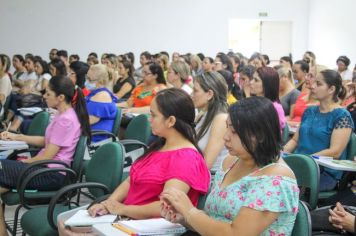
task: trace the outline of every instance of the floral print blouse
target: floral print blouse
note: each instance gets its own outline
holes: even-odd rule
[[[246,207],[260,211],[268,211],[280,213],[276,221],[269,226],[261,235],[278,236],[291,235],[298,210],[299,190],[296,180],[285,176],[268,176],[266,175],[254,176],[257,172],[267,167],[279,163],[273,163],[258,170],[223,188],[220,187],[224,177],[232,167],[239,160],[237,159],[228,170],[224,171],[221,169],[217,171],[211,191],[206,201],[205,208],[205,212],[212,218],[226,222],[231,223],[238,214],[241,207]]]

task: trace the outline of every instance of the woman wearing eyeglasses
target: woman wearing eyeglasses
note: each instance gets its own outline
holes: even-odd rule
[[[133,91],[129,99],[125,102],[118,103],[117,106],[121,108],[127,108],[124,112],[131,113],[135,113],[148,114],[150,111],[150,106],[151,102],[156,95],[159,91],[166,88],[166,80],[164,79],[164,75],[161,66],[155,63],[149,63],[144,66],[142,71],[143,79],[142,83],[137,86]]]

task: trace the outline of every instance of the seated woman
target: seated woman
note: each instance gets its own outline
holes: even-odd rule
[[[40,136],[28,136],[21,134],[10,133],[5,131],[0,134],[1,140],[11,140],[24,141],[29,144],[34,146],[43,147],[39,153],[35,157],[19,161],[7,160],[0,160],[1,167],[0,172],[0,193],[6,192],[11,188],[16,188],[17,179],[22,170],[31,163],[43,160],[59,160],[69,164],[71,163],[77,143],[81,134],[90,138],[90,132],[89,121],[85,105],[85,101],[80,89],[75,89],[73,83],[69,78],[62,76],[54,76],[49,82],[44,98],[49,108],[57,108],[58,112],[56,116],[48,126],[44,137]],[[54,190],[62,188],[65,175],[53,172],[36,177],[28,186],[30,189],[47,190]],[[51,165],[48,167],[56,167],[57,165]]]
[[[293,77],[291,69],[290,69],[286,67],[281,67],[281,68],[277,70],[279,77],[280,81],[279,94],[279,98],[281,102],[284,112],[286,116],[289,116],[291,111],[293,108],[297,98],[299,96],[300,92],[300,91],[295,88],[294,85]]]
[[[43,93],[44,93],[48,85],[48,83],[52,76],[51,75],[49,72],[49,68],[47,62],[43,60],[36,60],[35,63],[35,70],[36,74],[38,77],[38,79],[36,83],[34,88],[36,92]]]
[[[258,96],[262,96],[267,98],[272,101],[279,118],[280,126],[281,131],[285,126],[286,120],[283,108],[279,101],[279,82],[280,82],[278,74],[274,68],[268,67],[260,67],[255,71],[253,78],[250,83],[251,94]]]
[[[290,113],[288,124],[295,127],[298,127],[302,118],[304,111],[310,106],[317,105],[320,103],[316,100],[315,100],[313,96],[311,96],[311,87],[314,82],[314,78],[310,76],[306,76],[304,83],[304,89],[299,95],[296,100],[295,104]]]
[[[227,117],[227,85],[223,77],[217,72],[209,72],[195,77],[194,86],[192,97],[195,107],[200,110],[195,122],[196,122],[196,128],[198,144],[204,155],[205,160],[209,169],[216,171],[220,166],[227,154],[227,150],[224,146],[223,140],[223,136],[226,130],[225,122]]]
[[[117,81],[113,88],[113,92],[117,97],[123,101],[125,101],[130,97],[132,92],[136,85],[136,83],[133,77],[133,71],[134,69],[130,61],[126,60],[123,61],[118,63],[119,74],[120,76]]]
[[[79,61],[75,61],[71,63],[69,67],[70,68],[69,73],[69,77],[75,85],[76,85],[80,88],[81,88],[83,95],[86,97],[90,92],[85,86],[86,79],[86,75],[89,69],[89,65],[83,62]]]
[[[195,112],[193,103],[189,95],[179,89],[171,88],[159,92],[152,102],[150,107],[151,113],[151,125],[153,134],[160,137],[132,166],[130,170],[130,176],[123,182],[118,187],[110,197],[106,201],[93,205],[89,210],[90,215],[94,216],[111,213],[136,219],[152,218],[160,216],[160,194],[165,190],[172,188],[177,188],[188,195],[194,206],[197,205],[199,196],[206,193],[208,189],[210,181],[210,175],[200,151],[196,143],[194,127]],[[59,231],[68,231],[61,226]]]
[[[154,63],[150,63],[145,65],[144,65],[142,73],[143,75],[143,82],[136,87],[133,91],[129,99],[125,102],[118,103],[117,106],[121,108],[128,108],[123,111],[129,113],[144,113],[148,114],[149,112],[151,102],[156,95],[158,91],[166,88],[166,81],[164,77],[162,68],[158,64]]]
[[[3,107],[5,104],[5,102],[11,94],[12,87],[10,78],[8,74],[8,68],[10,67],[10,63],[11,63],[8,59],[4,54],[0,54],[0,116],[1,118],[4,114],[4,110]],[[2,128],[6,128],[8,127],[4,127]]]
[[[317,155],[328,156],[341,160],[346,158],[346,151],[345,149],[354,126],[350,113],[339,105],[339,101],[345,97],[346,91],[342,84],[341,76],[333,70],[324,70],[318,74],[315,83],[312,84],[311,91],[311,95],[320,102],[320,106],[310,106],[305,111],[299,128],[291,140],[284,146],[284,151],[288,152],[292,152],[310,155]],[[342,175],[342,171],[333,170],[328,168],[322,168],[320,175],[320,191],[325,191],[334,189],[338,181]]]
[[[89,116],[89,120],[92,130],[102,130],[106,131],[111,132],[115,121],[116,113],[118,112],[118,108],[116,106],[117,99],[106,87],[109,77],[107,69],[105,65],[98,64],[90,67],[87,74],[87,80],[95,85],[95,89],[91,91],[89,95],[85,99],[87,104],[87,108]],[[105,135],[93,135],[92,140],[94,142],[98,142],[108,137]]]
[[[240,101],[231,106],[229,110],[229,117],[226,122],[227,130],[224,137],[225,146],[229,149],[230,156],[225,159],[223,164],[215,176],[211,191],[206,200],[204,212],[196,209],[182,191],[172,188],[164,191],[161,196],[162,202],[161,215],[169,220],[180,222],[201,235],[291,235],[298,210],[299,189],[293,172],[284,162],[280,155],[282,141],[278,119],[278,115],[274,108],[273,104],[269,99],[262,97],[251,97]]]
[[[189,79],[190,73],[190,69],[188,64],[184,62],[181,61],[171,62],[169,69],[168,70],[168,75],[167,80],[173,87],[182,89],[190,95],[193,91],[193,89],[186,83],[189,83],[190,77]]]
[[[253,78],[253,76],[256,70],[254,66],[250,65],[246,65],[241,68],[240,74],[240,78],[239,80],[241,89],[243,94],[241,95],[244,97],[249,97],[251,96],[250,87],[250,82]]]

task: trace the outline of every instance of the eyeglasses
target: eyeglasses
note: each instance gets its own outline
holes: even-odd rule
[[[142,71],[142,75],[145,76],[153,74],[150,72]]]

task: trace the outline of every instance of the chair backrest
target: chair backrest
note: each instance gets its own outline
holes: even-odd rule
[[[80,138],[76,146],[75,152],[73,157],[72,168],[76,173],[78,177],[79,178],[81,170],[82,170],[83,161],[86,147],[87,147],[87,137],[85,136],[80,136]]]
[[[355,155],[356,157],[356,134],[352,132],[351,135],[351,136],[346,149],[347,155],[346,153],[347,157],[347,160],[352,160],[353,162]]]
[[[301,201],[299,201],[298,209],[298,213],[296,217],[296,219],[293,229],[291,236],[311,236],[312,232],[312,228],[311,219],[308,207]]]
[[[49,120],[50,116],[48,112],[43,111],[36,114],[30,124],[26,134],[32,136],[43,136],[45,135],[45,131],[49,123]]]
[[[299,154],[290,154],[283,159],[289,166],[293,171],[296,177],[298,185],[301,189],[301,197],[300,195],[301,200],[306,201],[310,205],[311,209],[315,209],[317,205],[319,190],[319,186],[320,172],[318,164],[316,163],[314,159],[308,156]]]
[[[8,97],[7,95],[4,105],[0,105],[1,106],[0,110],[0,114],[2,109],[3,111],[3,112],[1,116],[0,117],[0,121],[4,120],[4,119],[6,116],[9,108],[11,97],[11,95],[9,95]]]
[[[130,139],[137,140],[146,144],[148,144],[149,139],[151,134],[151,128],[150,123],[148,119],[148,115],[142,114],[133,118],[128,125],[126,130],[124,139]],[[135,146],[133,145],[129,147],[127,147],[126,152],[128,152],[137,149],[137,147],[133,147]]]
[[[112,130],[113,131],[111,132],[117,136],[119,136],[120,125],[122,116],[122,109],[120,108],[118,108],[117,111],[114,122]]]
[[[106,185],[109,189],[112,193],[120,183],[122,178],[124,159],[125,151],[124,153],[124,148],[120,143],[111,142],[102,145],[97,149],[89,162],[88,167],[86,171],[86,182],[95,182],[100,183]],[[90,193],[96,197],[102,196],[103,194],[102,190],[96,189],[89,189]]]
[[[282,134],[282,138],[283,144],[287,143],[287,142],[289,138],[289,127],[287,123],[283,129]]]

